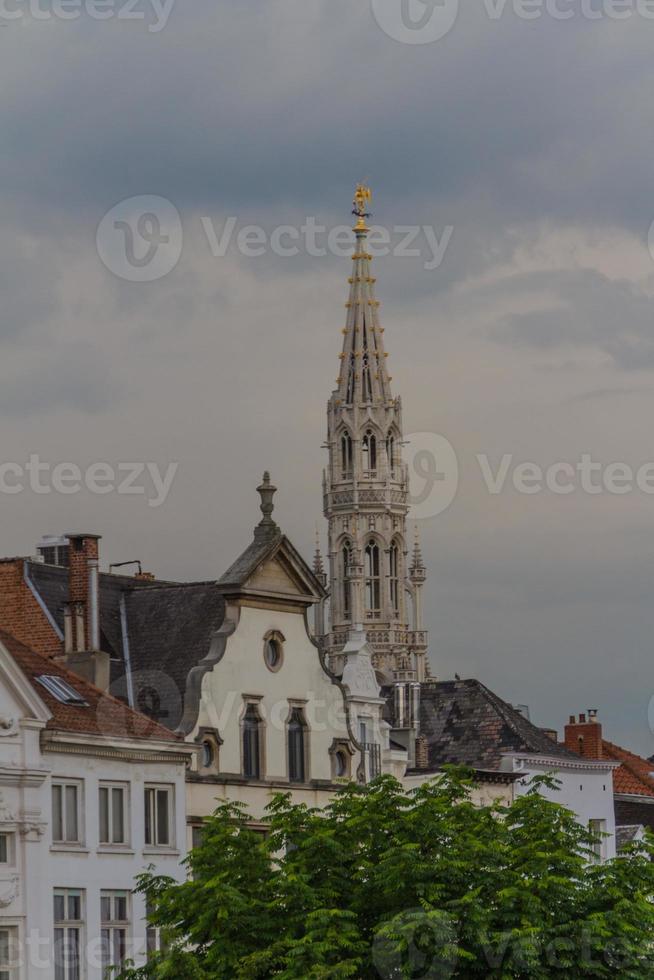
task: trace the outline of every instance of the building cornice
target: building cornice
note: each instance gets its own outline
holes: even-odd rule
[[[603,772],[611,771],[619,767],[620,763],[609,760],[590,760],[580,757],[579,761],[559,756],[554,756],[514,752],[503,754],[503,758],[522,762],[528,765],[545,766],[554,770],[574,770],[578,771]]]
[[[34,788],[41,786],[49,774],[48,770],[29,768],[0,767],[0,785],[5,786]]]
[[[128,739],[108,739],[100,736],[75,734],[53,731],[45,731],[42,737],[42,747],[45,752],[125,760],[185,764],[189,763],[198,750],[196,745],[179,741],[144,741],[135,742]]]

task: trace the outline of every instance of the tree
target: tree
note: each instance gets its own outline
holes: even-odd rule
[[[268,808],[268,837],[248,829],[248,815],[240,805],[225,803],[205,822],[201,844],[188,857],[189,880],[182,884],[147,873],[138,882],[152,909],[151,921],[161,929],[167,946],[144,967],[125,971],[124,979],[253,980],[272,977],[288,980],[514,977],[654,977],[654,842],[633,846],[630,854],[603,865],[596,862],[593,847],[598,841],[564,806],[545,800],[538,792],[544,776],[510,805],[475,806],[471,801],[472,773],[453,769],[410,793],[387,775],[366,786],[346,786],[323,811],[292,804],[288,795],[277,796]]]

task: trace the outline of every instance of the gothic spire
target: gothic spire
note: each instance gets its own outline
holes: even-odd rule
[[[368,226],[366,220],[370,215],[366,208],[372,196],[369,188],[361,184],[356,189],[353,213],[357,218],[354,229],[356,240],[348,301],[346,305],[347,313],[337,390],[340,402],[345,405],[389,404],[392,398],[383,340],[383,330],[379,321],[379,303],[376,299],[374,287],[376,280],[371,271],[371,257],[367,247]]]

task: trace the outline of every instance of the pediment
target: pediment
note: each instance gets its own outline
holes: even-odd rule
[[[245,584],[246,588],[264,592],[281,593],[296,596],[302,595],[306,592],[301,586],[296,577],[292,575],[276,555],[271,559],[263,562]]]

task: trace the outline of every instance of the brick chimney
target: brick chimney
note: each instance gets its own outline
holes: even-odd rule
[[[429,769],[429,746],[427,738],[423,735],[419,735],[415,741],[415,767],[418,769]]]
[[[590,759],[603,759],[602,734],[602,725],[597,721],[597,709],[588,709],[588,719],[585,713],[580,713],[578,720],[574,715],[570,717],[570,721],[565,727],[564,743],[566,748],[583,756]]]
[[[100,650],[99,562],[99,534],[66,534],[69,544],[69,566],[68,597],[64,611],[64,657],[66,665],[71,669],[105,691],[109,685],[109,655]]]

